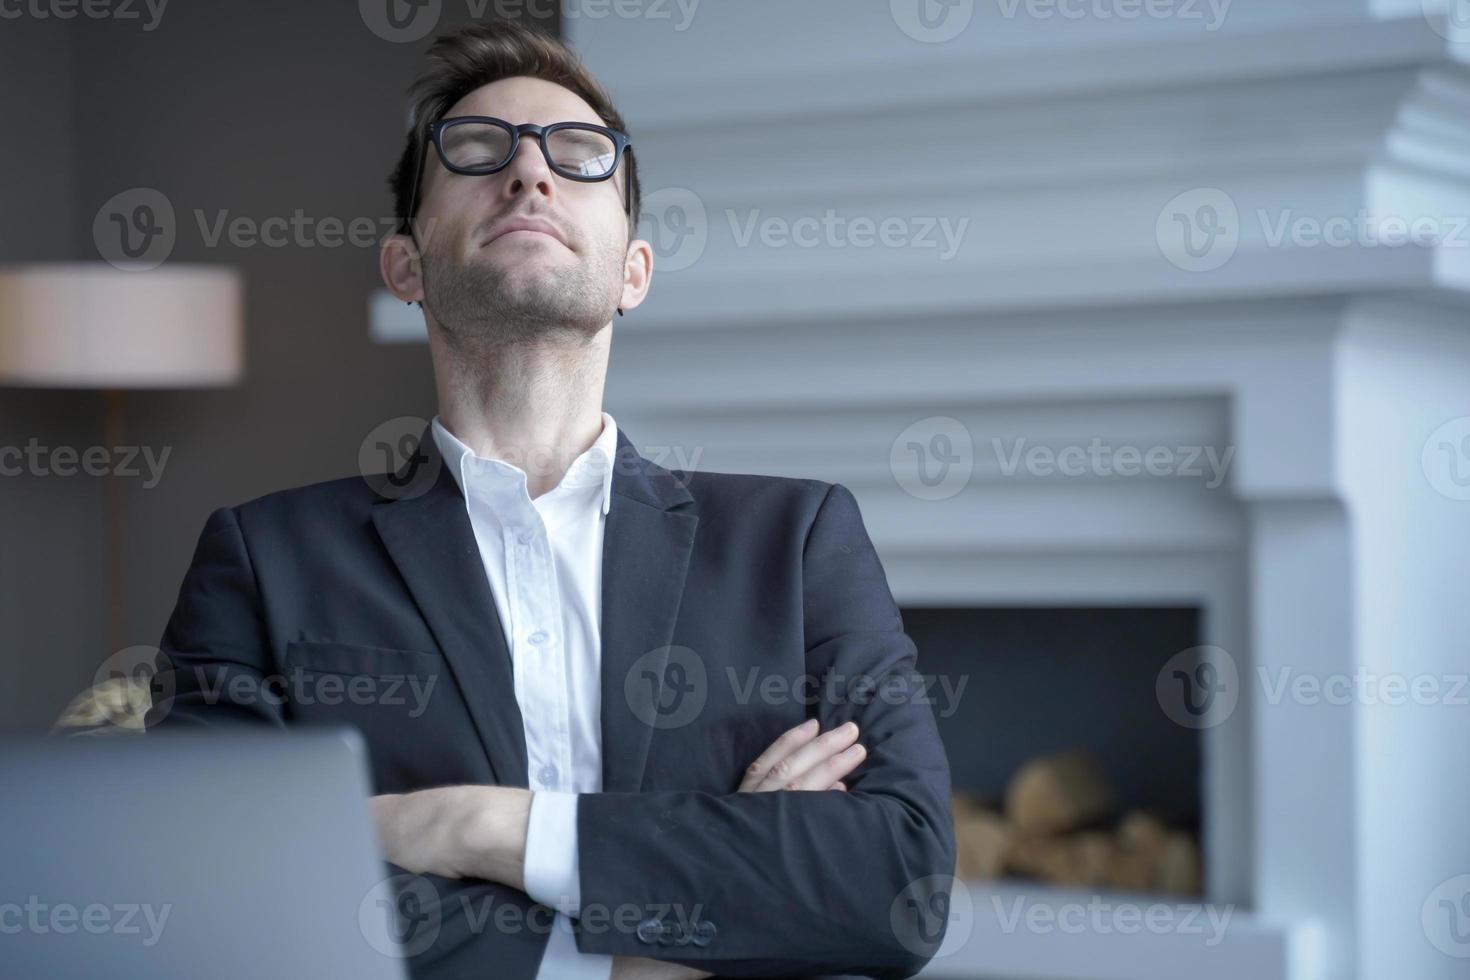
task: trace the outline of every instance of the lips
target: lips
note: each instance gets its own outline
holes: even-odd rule
[[[486,240],[487,244],[510,232],[519,231],[537,232],[551,237],[566,246],[567,242],[559,230],[550,222],[540,218],[529,216],[518,216],[504,221],[494,227]]]

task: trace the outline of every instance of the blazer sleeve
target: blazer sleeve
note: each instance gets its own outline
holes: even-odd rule
[[[239,723],[285,727],[282,682],[272,663],[260,597],[252,564],[235,511],[229,507],[213,511],[202,532],[163,636],[152,682],[153,704],[145,718],[146,729]]]
[[[620,909],[631,904],[647,915],[637,929],[578,929],[578,946],[582,951],[655,957],[694,966],[724,976],[851,974],[896,978],[913,975],[938,951],[944,928],[955,861],[948,764],[916,664],[916,656],[852,493],[839,483],[831,485],[815,513],[802,554],[806,671],[817,679],[833,674],[870,683],[868,696],[818,697],[814,708],[824,731],[854,719],[869,755],[847,780],[849,792],[784,791],[719,795],[694,790],[583,795],[578,813],[583,924],[588,908]],[[669,945],[649,941],[662,930],[676,937]],[[703,922],[703,934],[679,922]]]
[[[272,657],[263,604],[250,554],[235,510],[224,507],[211,514],[200,537],[161,642],[152,684],[154,703],[144,720],[148,731],[243,725],[286,728],[290,721],[283,708],[284,683]],[[513,977],[535,976],[553,921],[553,910],[536,904],[519,890],[478,879],[453,879],[431,874],[415,874],[384,860],[384,882],[396,896],[412,891],[416,920],[430,923],[402,951],[410,976],[419,980],[447,980],[494,975]]]

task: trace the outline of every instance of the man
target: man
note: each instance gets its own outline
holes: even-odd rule
[[[644,458],[601,406],[615,312],[637,308],[651,288],[653,252],[636,234],[639,182],[625,126],[606,94],[564,45],[523,28],[496,23],[438,39],[413,90],[413,130],[391,182],[402,227],[381,249],[381,275],[395,296],[424,310],[440,409],[400,472],[298,488],[213,513],[205,528],[164,638],[151,726],[230,721],[356,724],[372,751],[373,813],[387,860],[407,877],[419,915],[431,904],[438,934],[410,963],[418,975],[498,977],[908,976],[932,956],[944,931],[954,854],[947,764],[901,620],[851,492],[823,481],[667,470]]]

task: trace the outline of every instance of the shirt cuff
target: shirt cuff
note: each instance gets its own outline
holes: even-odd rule
[[[577,917],[581,908],[577,829],[578,793],[537,791],[532,794],[527,831],[523,874],[526,894],[539,903],[549,906],[567,916]]]

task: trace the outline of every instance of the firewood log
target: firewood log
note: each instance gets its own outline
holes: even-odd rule
[[[998,812],[978,807],[957,813],[955,826],[957,849],[957,876],[963,879],[978,880],[997,878],[1004,873],[1012,832],[1009,822]]]
[[[1005,807],[1007,816],[1019,830],[1029,835],[1055,834],[1085,827],[1111,815],[1113,811],[1115,795],[1101,764],[1087,750],[1073,750],[1035,759],[1023,766],[1008,785]]]
[[[1164,893],[1182,895],[1198,895],[1201,891],[1201,863],[1198,843],[1189,835],[1179,831],[1170,834],[1160,854],[1156,868],[1154,886]]]

